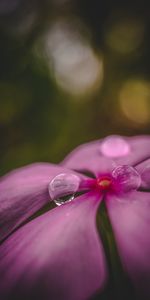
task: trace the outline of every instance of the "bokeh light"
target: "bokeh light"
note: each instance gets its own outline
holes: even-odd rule
[[[102,57],[97,57],[92,48],[88,40],[81,34],[79,30],[79,26],[77,22],[74,24],[68,21],[64,20],[60,20],[53,24],[52,28],[49,31],[45,39],[45,48],[46,52],[49,62],[50,68],[54,70],[55,77],[57,84],[67,92],[73,95],[77,96],[81,96],[92,92],[97,89],[101,85],[103,77],[103,64]]]
[[[37,161],[48,161],[56,163],[61,161],[69,151],[78,145],[91,140],[102,138],[109,135],[127,135],[150,134],[150,47],[149,38],[150,32],[149,11],[144,1],[110,1],[88,0],[84,1],[66,0],[0,0],[0,39],[1,43],[0,52],[0,132],[1,138],[0,161],[0,175],[10,170],[23,165]]]
[[[125,82],[120,91],[120,97],[119,99],[120,103],[120,107],[124,115],[132,122],[139,126],[144,125],[148,123],[150,123],[150,83],[146,81],[138,79],[132,79]]]
[[[116,15],[118,16],[113,17],[109,24],[108,25],[106,31],[106,43],[109,47],[111,50],[115,51],[119,54],[126,55],[136,51],[140,46],[142,43],[144,38],[145,28],[143,20],[138,17],[130,16],[132,17],[126,16],[122,16]]]

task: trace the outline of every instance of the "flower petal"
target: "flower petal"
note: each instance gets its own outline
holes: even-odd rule
[[[141,177],[141,188],[145,189],[146,190],[150,190],[150,158],[141,163],[136,166],[136,168],[139,173]]]
[[[112,159],[102,156],[99,150],[101,143],[101,141],[94,141],[96,142],[91,142],[78,147],[67,156],[61,164],[64,167],[79,171],[88,171],[93,172],[96,176],[100,174],[98,173],[108,172],[112,171],[116,164]]]
[[[65,158],[61,165],[72,169],[79,170],[86,170],[93,171],[96,175],[100,172],[108,172],[118,165],[131,165],[133,166],[150,157],[150,137],[148,136],[124,137],[114,136],[110,136],[105,139],[88,143],[78,147]],[[103,148],[104,144],[110,139],[112,144],[113,150],[115,146],[117,138],[122,140],[129,145],[129,151],[123,152],[123,156],[114,156],[114,150],[111,158],[110,151],[109,156],[105,153]],[[111,150],[110,141],[109,146]],[[113,141],[113,137],[114,137],[114,144]]]
[[[130,149],[130,151],[128,155],[123,157],[117,158],[117,163],[119,164],[130,165],[135,166],[144,160],[148,159],[150,156],[150,136],[143,135],[143,136],[126,137],[125,140],[129,143]]]
[[[96,211],[101,200],[95,195],[88,193],[77,198],[71,202],[55,208],[30,222],[18,230],[0,246],[0,292],[3,296],[3,300],[7,299],[42,299],[47,300],[51,299],[72,300],[89,299],[98,289],[102,289],[106,279],[106,268],[105,259],[102,246],[99,235],[96,229]]]
[[[144,295],[145,293],[146,299],[150,299],[150,236],[149,232],[150,218],[150,194],[145,192],[132,192],[134,193],[128,194],[121,199],[114,196],[108,196],[107,201],[107,206],[109,215],[113,229],[119,252],[124,269],[132,280],[138,291],[138,292],[142,294],[144,299]]]
[[[48,191],[48,184],[53,177],[60,173],[65,171],[59,166],[54,165],[46,163],[39,163],[33,164],[26,167],[20,168],[14,171],[13,171],[1,178],[0,185],[0,240],[4,239],[7,235],[11,233],[14,229],[44,205],[50,201],[50,197]],[[64,170],[68,173],[69,171]]]

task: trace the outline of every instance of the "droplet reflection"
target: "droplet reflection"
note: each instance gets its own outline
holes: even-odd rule
[[[52,200],[59,206],[64,203],[72,201],[74,198],[75,193],[78,191],[80,181],[79,177],[73,174],[67,174],[63,173],[58,175],[50,182],[49,187],[49,193]]]

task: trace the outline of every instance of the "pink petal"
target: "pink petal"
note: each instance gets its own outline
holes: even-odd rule
[[[150,137],[148,136],[125,137],[111,136],[104,139],[88,143],[78,147],[66,157],[64,161],[60,164],[65,167],[77,170],[86,170],[93,171],[96,175],[103,171],[108,172],[112,171],[112,169],[118,165],[131,165],[133,166],[144,160],[149,157],[150,153],[149,148],[150,150]],[[114,153],[115,147],[118,147],[118,143],[116,143],[116,137],[121,140],[121,138],[123,142],[122,149],[121,153],[121,144],[118,150]],[[105,147],[107,142],[110,150],[108,156],[108,152]],[[127,146],[125,149],[126,143],[129,147],[127,152]],[[113,137],[115,138],[113,143]],[[112,156],[110,155],[112,150]],[[111,139],[111,144],[110,142]]]
[[[148,159],[136,166],[136,168],[139,173],[141,177],[141,188],[143,188],[147,190],[150,190],[150,158]]]
[[[138,164],[144,160],[148,159],[150,156],[150,136],[142,135],[144,136],[137,136],[126,138],[124,139],[129,143],[130,147],[130,151],[131,150],[128,154],[128,155],[123,157],[117,158],[117,163],[119,164],[130,165],[134,166]]]
[[[59,166],[54,165],[46,163],[37,163],[13,171],[1,178],[0,185],[0,240],[2,240],[24,221],[30,216],[37,211],[43,206],[50,201],[50,197],[48,191],[48,185],[51,179],[58,174],[59,174],[65,171]],[[68,173],[69,171],[64,170]]]
[[[90,193],[81,196],[71,202],[55,208],[25,225],[17,231],[0,246],[0,294],[3,295],[3,300],[8,296],[8,299],[42,299],[47,300],[52,299],[77,300],[87,299],[100,289],[102,289],[106,280],[106,267],[103,249],[96,227],[96,212],[101,199],[97,196]]]
[[[144,293],[150,300],[150,233],[149,229],[150,225],[150,194],[142,192],[134,192],[130,194],[126,194],[122,199],[120,199],[114,196],[108,196],[107,201],[107,205],[109,216],[111,221],[115,236],[119,252],[122,262],[124,268],[127,273],[132,280],[137,289],[144,297]]]
[[[93,172],[96,176],[104,172],[106,173],[112,171],[116,164],[112,159],[103,157],[99,150],[100,144],[101,146],[101,141],[94,141],[96,142],[91,142],[78,147],[66,157],[64,161],[60,164],[64,167],[65,167],[76,170],[83,171],[88,171]]]

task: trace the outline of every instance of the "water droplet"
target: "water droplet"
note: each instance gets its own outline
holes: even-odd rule
[[[115,179],[117,184],[118,184],[122,191],[127,192],[133,190],[137,190],[139,187],[141,183],[141,178],[139,174],[135,168],[131,166],[125,165],[121,166],[119,166],[114,169],[112,173],[113,178]]]
[[[113,135],[115,136],[113,136],[107,137],[102,143],[100,147],[100,150],[102,154],[108,157],[118,157],[127,155],[130,151],[130,147],[128,143],[122,137]]]
[[[80,178],[77,176],[73,174],[70,174],[62,173],[53,178],[53,179],[49,184],[49,193],[52,200],[59,206],[64,203],[72,201],[74,198],[75,193],[78,191],[79,186],[80,182]]]
[[[148,165],[143,169],[141,173],[142,185],[146,188],[150,188],[150,163],[148,163]]]

